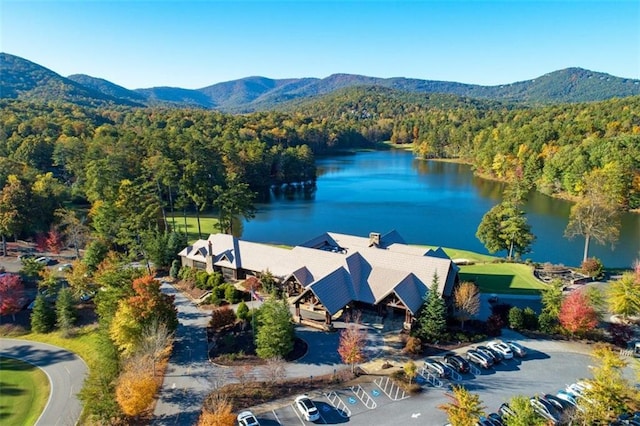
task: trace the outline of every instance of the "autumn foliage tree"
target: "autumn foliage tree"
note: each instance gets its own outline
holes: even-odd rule
[[[160,289],[160,283],[150,275],[133,280],[134,295],[119,302],[117,310],[110,325],[109,332],[111,337],[118,348],[125,354],[131,354],[139,345],[143,337],[143,330],[155,321],[165,324],[171,334],[176,329],[178,324],[176,308],[173,304],[173,296],[163,294]]]
[[[15,322],[15,313],[19,312],[22,307],[20,302],[23,295],[24,287],[19,276],[14,274],[5,274],[0,277],[0,315],[12,315]]]
[[[234,426],[235,424],[236,417],[233,413],[231,404],[226,397],[218,393],[212,393],[205,401],[202,413],[198,421],[198,426]]]
[[[357,315],[346,320],[345,327],[341,332],[339,341],[338,352],[343,362],[350,365],[353,373],[356,364],[363,362],[365,359],[364,349],[366,341],[366,331],[361,324],[360,317]]]
[[[461,282],[454,292],[455,316],[460,320],[462,329],[464,327],[464,323],[479,312],[480,306],[480,294],[478,286],[471,282]]]
[[[598,322],[598,315],[596,311],[590,304],[589,299],[585,293],[580,291],[573,291],[563,300],[559,314],[559,320],[562,327],[571,333],[580,335],[594,329]]]
[[[138,371],[127,371],[120,376],[115,391],[118,404],[124,413],[129,416],[136,416],[141,414],[152,402],[158,387],[156,380],[151,375]]]
[[[233,310],[229,306],[217,308],[212,310],[211,318],[209,322],[209,326],[215,330],[219,330],[231,325],[235,323],[236,319],[236,315]]]
[[[478,422],[479,418],[484,415],[484,409],[478,395],[470,392],[462,386],[453,386],[451,394],[445,394],[451,401],[437,407],[446,412],[450,423],[456,426],[475,426]]]

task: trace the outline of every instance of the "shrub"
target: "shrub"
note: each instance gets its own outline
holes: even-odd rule
[[[236,313],[238,318],[246,322],[249,316],[249,309],[247,304],[243,301],[238,305],[237,311]]]
[[[500,315],[494,313],[489,316],[486,322],[486,330],[488,335],[494,337],[501,335],[501,329],[505,326],[505,322]]]
[[[171,277],[175,279],[178,278],[179,273],[180,269],[180,262],[177,260],[173,260],[169,273]]]
[[[196,287],[203,290],[208,289],[207,283],[209,276],[209,274],[205,271],[200,270],[196,272],[195,279],[195,283]]]
[[[509,312],[512,307],[510,304],[504,303],[498,303],[491,306],[491,310],[492,314],[499,315],[503,322],[503,324],[507,324],[508,320]]]
[[[526,307],[523,312],[523,325],[525,329],[530,330],[538,330],[538,319],[537,315],[533,309],[529,307]]]
[[[235,324],[236,316],[232,309],[228,307],[221,308],[213,309],[209,325],[209,326],[216,330],[219,330],[230,325]]]
[[[207,286],[209,289],[213,289],[221,285],[224,281],[222,274],[218,272],[214,272],[210,274],[209,275],[207,281]]]
[[[233,284],[229,283],[224,286],[224,297],[229,303],[233,304],[238,302],[240,298],[238,294],[239,293]]]
[[[557,332],[558,320],[553,315],[547,312],[542,312],[538,318],[538,322],[539,330],[545,333],[551,334]]]
[[[600,260],[594,257],[592,257],[582,262],[581,267],[581,272],[588,276],[592,278],[596,278],[601,277],[603,272],[604,268]]]
[[[407,340],[404,350],[407,353],[411,355],[418,355],[422,353],[422,341],[417,337],[410,336]]]
[[[218,306],[220,305],[222,300],[218,295],[218,293],[214,290],[208,297],[206,300],[206,303],[209,304],[213,305]]]
[[[620,347],[626,347],[628,343],[633,337],[633,330],[629,325],[625,324],[621,324],[611,323],[608,328],[609,333],[611,337],[611,341],[616,345]]]
[[[524,327],[524,314],[522,309],[518,307],[512,307],[509,311],[509,327],[516,330],[522,330]]]

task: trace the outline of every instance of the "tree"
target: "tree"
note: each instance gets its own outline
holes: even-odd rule
[[[445,394],[452,402],[440,405],[438,409],[445,411],[447,414],[449,422],[454,426],[475,426],[478,422],[479,418],[484,415],[484,409],[478,395],[470,392],[462,386],[453,386],[452,393]]]
[[[509,260],[513,257],[514,252],[521,255],[529,252],[535,239],[526,220],[524,211],[520,209],[516,203],[510,201],[506,201],[495,206],[488,212],[484,215],[482,220],[477,229],[476,236],[485,246],[490,253],[494,253],[503,250],[507,250]]]
[[[128,304],[126,300],[121,300],[109,327],[109,334],[115,345],[124,356],[128,356],[134,353],[136,349],[144,327],[137,319],[135,315],[134,308]]]
[[[479,288],[474,283],[468,282],[461,282],[456,288],[454,292],[454,303],[456,312],[455,315],[461,322],[461,327],[464,328],[464,323],[479,312],[480,306],[480,299]]]
[[[547,314],[557,319],[559,314],[563,298],[563,285],[561,281],[555,278],[549,285],[542,289],[541,293],[542,312]]]
[[[232,176],[227,179],[226,187],[219,186],[213,187],[217,197],[213,203],[218,209],[219,213],[219,225],[221,233],[226,233],[233,234],[233,219],[238,216],[242,216],[247,220],[254,219],[256,210],[253,204],[256,194],[250,190],[249,185],[238,180],[236,176]]]
[[[588,298],[584,292],[578,291],[573,291],[563,300],[559,315],[559,320],[562,327],[573,334],[583,334],[595,328],[598,322],[598,316],[596,311],[590,304]]]
[[[105,241],[100,239],[96,239],[89,244],[84,254],[83,261],[88,267],[91,272],[93,272],[97,269],[100,264],[106,257],[109,251],[109,248]]]
[[[536,413],[527,396],[518,395],[511,398],[508,404],[513,412],[513,415],[503,416],[503,422],[505,426],[544,426],[548,424],[547,420],[546,420]]]
[[[600,344],[593,349],[592,356],[597,364],[593,369],[593,379],[587,380],[588,385],[584,395],[591,403],[581,405],[582,409],[578,414],[579,420],[584,424],[608,424],[615,420],[617,416],[623,413],[637,411],[640,407],[640,396],[634,387],[624,376],[623,371],[627,364],[620,356],[609,347]]]
[[[3,256],[7,256],[7,249],[6,238],[10,236],[16,236],[22,229],[25,225],[27,220],[27,204],[28,197],[27,190],[18,177],[14,175],[9,175],[5,185],[0,192],[0,236],[2,240],[2,252]]]
[[[153,376],[156,376],[156,365],[157,361],[167,357],[170,355],[174,337],[174,333],[170,331],[166,324],[155,319],[142,329],[141,336],[139,342],[138,352],[143,356],[151,359],[152,363],[151,367]]]
[[[599,244],[615,243],[619,236],[620,225],[619,204],[615,193],[608,192],[601,170],[593,170],[584,180],[586,187],[582,198],[570,209],[569,221],[565,230],[565,237],[570,238],[577,236],[583,236],[585,240],[582,262],[588,260],[588,252],[591,239],[595,239]]]
[[[155,231],[147,231],[142,234],[142,237],[144,250],[150,260],[156,267],[163,268],[170,266],[172,261],[176,258],[178,253],[186,244],[186,240],[179,235],[178,233],[174,232],[154,230]]]
[[[345,322],[345,328],[341,331],[338,349],[338,352],[343,362],[351,366],[351,371],[354,372],[356,364],[363,362],[365,359],[365,355],[364,350],[367,336],[366,331],[362,326],[359,315],[348,318]]]
[[[76,311],[74,305],[73,297],[70,289],[65,287],[59,290],[56,302],[56,324],[62,332],[63,336],[67,337],[69,334],[76,320]]]
[[[24,294],[24,286],[19,276],[14,274],[3,274],[0,277],[0,315],[12,315],[14,322],[15,320],[15,313],[19,312],[22,308],[21,301]]]
[[[409,379],[409,383],[410,385],[415,377],[416,377],[417,373],[417,367],[415,363],[411,360],[409,360],[403,365],[403,369],[405,376]]]
[[[606,292],[606,299],[610,312],[621,316],[626,321],[629,316],[640,315],[640,279],[633,273],[628,272],[623,274],[621,278],[610,283]]]
[[[237,309],[236,313],[238,318],[244,321],[246,321],[249,315],[249,308],[245,301],[241,301],[238,306]]]
[[[419,330],[419,334],[422,339],[432,342],[439,339],[442,334],[446,331],[446,306],[444,301],[438,292],[438,276],[435,272],[431,287],[425,298],[425,302],[418,318]]]
[[[38,333],[48,333],[53,329],[55,322],[55,312],[42,294],[37,294],[30,317],[31,327],[31,331]]]
[[[205,401],[201,415],[198,421],[198,426],[235,426],[236,417],[232,411],[232,407],[226,396],[222,395],[218,392],[216,392],[209,396]]]
[[[74,211],[67,209],[56,210],[55,215],[58,219],[58,226],[65,240],[67,246],[72,246],[75,251],[75,255],[76,259],[80,259],[80,249],[85,246],[89,232],[89,228],[85,225],[86,217],[78,218]]]
[[[256,335],[256,352],[259,357],[265,359],[276,357],[284,357],[292,351],[294,342],[294,327],[292,321],[292,316],[288,306],[285,301],[271,297],[259,308],[258,323],[258,329]]]
[[[120,407],[125,414],[129,416],[136,416],[140,414],[152,403],[158,387],[155,379],[150,375],[135,371],[129,371],[122,374],[118,381],[115,391],[116,399]]]

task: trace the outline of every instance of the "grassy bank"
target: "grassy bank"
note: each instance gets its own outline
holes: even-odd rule
[[[200,216],[200,225],[202,238],[205,239],[211,234],[219,233],[218,222],[219,224],[218,218],[210,214],[205,214]],[[190,214],[186,218],[186,230],[188,241],[191,243],[196,241],[200,238],[198,230],[197,216]],[[174,215],[176,231],[180,233],[185,232],[185,218],[181,215]],[[167,219],[172,227],[174,225],[170,215]]]
[[[0,357],[0,369],[2,376],[0,386],[0,417],[4,426],[14,426],[33,425],[43,411],[51,391],[49,381],[45,373],[40,369],[30,364],[16,359]]]
[[[462,266],[459,273],[461,281],[472,281],[477,283],[483,293],[538,294],[540,290],[546,288],[545,284],[536,279],[533,275],[532,266],[524,264],[508,263],[486,263],[480,264]]]

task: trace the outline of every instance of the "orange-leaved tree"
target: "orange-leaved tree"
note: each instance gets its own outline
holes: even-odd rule
[[[142,413],[152,402],[158,387],[157,381],[145,371],[127,371],[119,377],[116,387],[116,399],[120,407],[125,414],[129,416],[136,416]]]
[[[232,406],[226,398],[226,397],[216,392],[209,395],[205,401],[201,415],[198,422],[198,426],[234,426],[236,418],[232,411]]]
[[[349,318],[348,317],[345,323],[345,327],[341,332],[339,342],[338,352],[341,357],[342,361],[350,365],[352,372],[355,370],[355,365],[365,360],[364,348],[366,341],[366,330],[362,327],[359,314],[354,316]]]
[[[583,334],[595,328],[598,323],[598,315],[596,311],[591,305],[587,294],[581,291],[574,291],[563,299],[559,314],[559,321],[563,328],[573,334]]]

